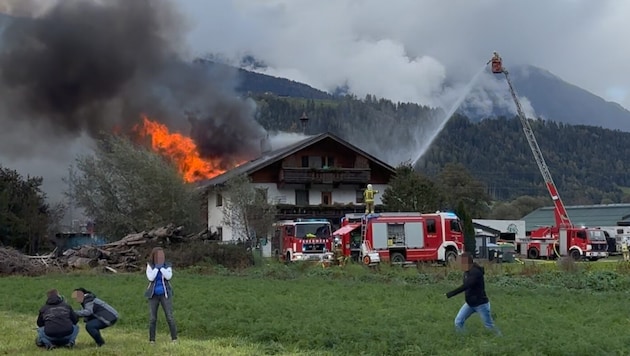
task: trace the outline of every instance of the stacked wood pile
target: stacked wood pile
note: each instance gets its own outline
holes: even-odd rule
[[[99,267],[111,272],[126,271],[133,271],[144,268],[146,253],[142,247],[148,244],[145,248],[156,245],[165,245],[199,239],[204,240],[211,238],[207,230],[195,234],[183,235],[183,227],[170,224],[169,225],[148,231],[130,234],[119,240],[105,245],[98,246],[84,245],[67,250],[60,254],[53,253],[43,256],[27,256],[15,250],[0,248],[0,274],[22,274],[35,275],[44,273],[54,267],[58,269],[93,268]]]
[[[55,266],[54,262],[50,261],[53,255],[53,254],[42,256],[27,256],[16,250],[11,248],[0,248],[0,275],[23,275],[34,276],[43,274],[51,267]]]
[[[82,246],[65,251],[62,258],[65,260],[65,265],[71,268],[84,268],[89,267],[93,268],[101,266],[110,271],[115,272],[120,270],[131,271],[137,270],[144,267],[144,257],[139,250],[139,247],[148,243],[164,245],[202,237],[203,233],[195,234],[186,236],[182,235],[183,227],[175,227],[172,224],[149,231],[130,234],[119,240],[102,246]]]

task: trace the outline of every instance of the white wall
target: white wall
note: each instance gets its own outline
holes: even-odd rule
[[[524,220],[495,220],[477,219],[473,219],[473,222],[493,228],[500,231],[504,233],[515,232],[517,239],[526,239],[526,229]]]
[[[224,215],[223,210],[225,203],[226,198],[224,194],[223,199],[223,206],[217,207],[216,205],[217,197],[217,193],[213,192],[209,192],[208,197],[208,228],[211,233],[216,232],[218,227],[222,227],[222,241],[228,241],[233,240],[232,231],[231,226],[226,226],[223,222]]]
[[[234,236],[231,228],[223,223],[224,216],[223,211],[226,202],[227,196],[223,195],[223,206],[217,208],[216,203],[217,193],[211,191],[208,195],[208,229],[212,232],[217,231],[217,227],[222,227],[222,241],[231,241],[239,238]],[[256,187],[266,189],[269,202],[273,204],[284,204],[295,205],[295,189],[278,189],[276,183],[257,183]],[[332,203],[347,204],[349,203],[356,204],[356,192],[354,189],[342,188],[332,190]],[[322,203],[321,191],[331,191],[329,188],[319,188],[315,186],[309,190],[309,201],[310,205],[318,205]],[[380,191],[375,197],[375,204],[382,204],[382,196],[388,185],[374,184],[373,189]]]
[[[313,186],[309,191],[309,201],[310,205],[318,205],[322,203],[322,191],[332,191],[332,203],[348,204],[349,203],[356,203],[356,192],[354,189],[342,188],[332,189],[324,187]],[[278,189],[276,183],[259,183],[255,185],[259,188],[266,188],[268,192],[268,198],[270,203],[277,203],[293,205],[295,204],[295,189]],[[382,204],[382,196],[388,185],[382,184],[374,184],[373,189],[380,191],[375,197],[375,204]]]

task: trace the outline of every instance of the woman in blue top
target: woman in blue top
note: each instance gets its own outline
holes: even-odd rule
[[[172,301],[173,293],[170,282],[172,275],[172,270],[171,265],[165,262],[164,252],[162,248],[156,247],[151,252],[146,270],[146,276],[150,282],[144,295],[148,298],[150,312],[149,335],[150,343],[155,343],[157,318],[157,311],[160,304],[163,308],[170,331],[172,342],[177,342],[177,331],[173,311]]]

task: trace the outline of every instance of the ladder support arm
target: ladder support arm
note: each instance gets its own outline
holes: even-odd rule
[[[507,70],[503,69],[502,71],[505,76],[513,100],[514,100],[517,110],[518,116],[521,122],[523,130],[536,162],[545,182],[546,187],[552,199],[555,208],[554,210],[556,226],[561,227],[569,227],[573,226],[569,218],[563,202],[559,194],[548,167],[545,161],[541,150],[538,144],[533,131],[529,122],[523,111],[521,104],[510,80]]]

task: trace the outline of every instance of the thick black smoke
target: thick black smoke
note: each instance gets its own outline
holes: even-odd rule
[[[6,21],[0,40],[0,92],[4,109],[10,119],[48,125],[56,136],[86,132],[95,138],[102,132],[110,132],[114,129],[129,129],[139,122],[141,114],[146,114],[174,129],[182,130],[192,127],[184,115],[184,111],[194,111],[200,121],[197,126],[205,128],[204,132],[194,134],[205,157],[247,157],[258,151],[258,144],[263,131],[253,118],[253,107],[236,96],[228,83],[234,83],[229,76],[211,72],[205,66],[186,62],[181,58],[185,21],[167,0],[110,0],[98,2],[91,0],[62,0],[38,18],[12,18]]]

